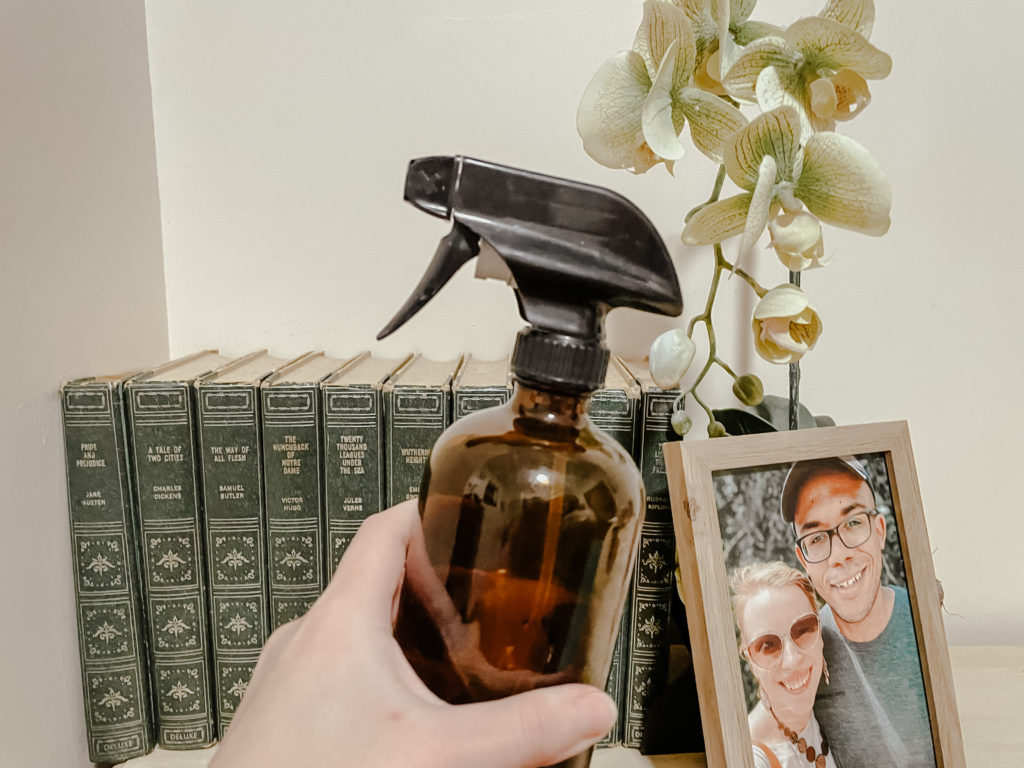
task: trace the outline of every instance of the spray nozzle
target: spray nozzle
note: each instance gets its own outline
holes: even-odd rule
[[[440,243],[432,261],[411,297],[377,337],[388,336],[422,308],[465,263],[480,253],[482,244],[503,260],[514,285],[521,315],[533,327],[520,335],[512,365],[514,373],[534,380],[578,388],[596,386],[602,382],[608,354],[603,345],[605,313],[613,307],[627,307],[673,316],[682,313],[681,291],[668,251],[653,225],[634,204],[608,189],[459,156],[420,158],[409,163],[404,198],[429,214],[454,220],[454,228]]]

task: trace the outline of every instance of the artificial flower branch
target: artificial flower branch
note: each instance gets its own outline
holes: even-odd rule
[[[692,363],[696,348],[691,336],[699,322],[705,325],[709,342],[708,357],[694,381],[677,398],[671,424],[682,435],[692,424],[680,405],[688,393],[710,417],[709,436],[726,434],[696,390],[715,363],[734,379],[733,393],[744,405],[755,405],[763,399],[763,385],[753,373],[739,376],[718,356],[712,313],[723,270],[740,276],[760,298],[751,316],[754,349],[760,357],[773,364],[795,364],[815,345],[822,329],[821,317],[797,280],[800,270],[826,266],[830,260],[823,243],[823,223],[878,237],[888,231],[891,194],[884,172],[866,149],[834,129],[862,113],[871,100],[867,81],[888,77],[891,58],[868,41],[875,19],[874,0],[828,0],[820,12],[783,28],[750,19],[757,0],[646,0],[632,49],[615,55],[598,70],[583,94],[577,113],[577,128],[586,152],[600,164],[641,175],[662,162],[670,172],[686,152],[681,140],[686,126],[693,146],[719,166],[711,196],[686,214],[682,235],[685,245],[713,245],[716,262],[704,310],[690,320],[686,330],[677,329],[657,337],[650,350],[650,370],[658,386],[668,389],[677,386]],[[787,271],[787,282],[766,290],[740,265],[767,229],[775,253]],[[721,242],[740,235],[735,264],[724,259]],[[741,190],[722,200],[726,175]],[[739,104],[755,105],[760,113],[748,120]]]

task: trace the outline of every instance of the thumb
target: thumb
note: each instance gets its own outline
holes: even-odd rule
[[[609,696],[595,687],[583,684],[566,684],[528,691],[498,700],[459,706],[449,711],[453,716],[449,725],[456,731],[457,737],[451,741],[454,753],[447,765],[469,768],[484,764],[491,768],[535,768],[552,765],[583,751],[605,735],[612,727],[617,716],[616,706]],[[486,754],[490,759],[480,760]]]

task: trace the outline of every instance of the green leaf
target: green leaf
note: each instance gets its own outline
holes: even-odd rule
[[[804,150],[802,171],[792,191],[812,213],[824,222],[847,229],[876,236],[884,234],[890,226],[891,189],[883,170],[871,154],[848,136],[832,133],[818,133],[807,140]]]
[[[741,435],[769,433],[778,431],[774,425],[764,419],[741,408],[730,408],[728,409],[712,409],[712,414],[715,420],[724,426],[729,435],[736,436]]]
[[[768,394],[758,406],[723,409],[713,409],[714,418],[725,426],[730,435],[753,434],[789,430],[789,398]],[[798,403],[797,416],[799,429],[804,429],[836,425],[830,416],[814,416],[802,403]]]
[[[787,431],[789,427],[789,408],[790,402],[789,398],[770,394],[765,396],[761,404],[752,408],[752,412],[769,422],[780,431]],[[813,415],[802,403],[798,403],[798,429],[814,428],[818,425]]]
[[[752,196],[748,192],[736,196],[714,202],[696,212],[686,224],[682,233],[682,241],[687,245],[706,245],[720,242],[743,232],[747,219],[747,214]]]

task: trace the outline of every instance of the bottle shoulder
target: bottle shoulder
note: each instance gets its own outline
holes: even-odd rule
[[[445,432],[436,443],[428,462],[427,491],[461,495],[478,485],[521,489],[532,488],[537,483],[565,483],[583,488],[604,487],[624,501],[629,498],[639,509],[643,502],[643,487],[640,473],[632,457],[615,439],[592,423],[589,418],[577,420],[572,429],[548,428],[543,424],[527,423],[497,409],[494,414],[483,411],[463,417]]]
[[[466,452],[489,452],[499,447],[505,451],[528,453],[534,451],[562,454],[580,461],[589,460],[622,462],[638,472],[632,456],[619,442],[585,415],[568,424],[518,417],[503,406],[468,414],[447,428],[435,444],[433,454],[438,455],[449,451]]]

